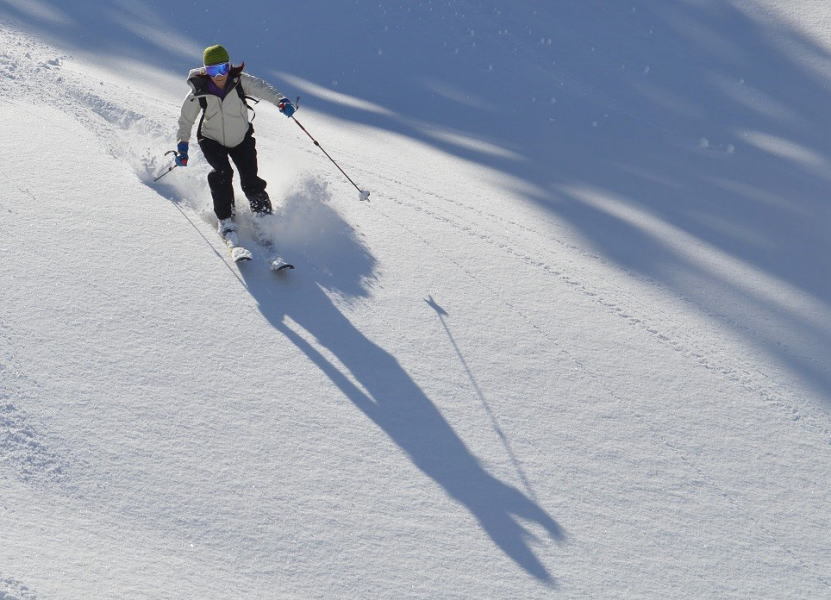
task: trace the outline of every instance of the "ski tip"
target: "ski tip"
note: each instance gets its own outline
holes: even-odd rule
[[[230,253],[232,258],[235,262],[242,262],[251,260],[254,256],[247,249],[237,246],[230,249]]]
[[[285,270],[291,270],[295,269],[294,265],[287,263],[272,263],[271,268],[273,272],[279,272]]]

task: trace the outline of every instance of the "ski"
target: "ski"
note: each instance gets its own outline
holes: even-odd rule
[[[241,246],[229,246],[229,251],[232,259],[235,263],[248,261],[254,258],[249,250]]]
[[[221,236],[229,251],[232,260],[236,263],[251,260],[253,257],[252,253],[246,248],[240,245],[236,231],[225,231]]]
[[[296,269],[294,265],[285,261],[281,258],[277,257],[270,261],[270,266],[271,270],[275,272],[279,272],[285,270],[291,270]]]
[[[255,238],[258,244],[267,251],[268,258],[267,258],[270,268],[274,272],[280,272],[286,270],[291,270],[296,269],[294,265],[284,260],[278,253],[274,243],[269,237],[264,228],[263,224],[255,218],[253,222]]]

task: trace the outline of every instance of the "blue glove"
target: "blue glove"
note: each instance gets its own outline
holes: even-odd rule
[[[285,116],[290,117],[295,113],[296,109],[295,107],[288,98],[283,98],[278,105],[279,111],[285,115]]]
[[[179,142],[177,146],[177,154],[175,158],[175,164],[178,166],[183,167],[187,166],[188,160],[188,156],[189,142]]]

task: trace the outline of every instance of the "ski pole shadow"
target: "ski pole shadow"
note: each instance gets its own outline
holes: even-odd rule
[[[530,497],[536,500],[536,496],[520,462],[513,450],[508,437],[500,425],[485,395],[474,376],[472,371],[447,323],[446,317],[449,317],[449,313],[435,301],[431,295],[424,300],[426,304],[435,311],[462,366],[468,378],[475,393],[487,415],[495,432],[498,436],[517,473]]]
[[[288,200],[284,212],[287,222],[292,222],[292,212],[301,200],[307,204],[305,210],[317,215],[318,225],[324,213],[328,230],[339,242],[325,251],[336,253],[338,263],[352,268],[336,277],[313,264],[326,264],[327,256],[309,256],[314,242],[304,251],[288,242],[280,245],[288,254],[296,250],[311,261],[307,264],[298,259],[298,269],[280,281],[262,269],[241,269],[248,289],[257,301],[261,312],[273,327],[290,341],[331,380],[344,396],[395,443],[424,474],[438,484],[448,495],[467,509],[494,543],[523,570],[546,585],[555,586],[557,582],[532,550],[533,537],[521,522],[541,527],[551,539],[561,543],[566,537],[561,526],[533,500],[520,491],[488,473],[430,399],[390,353],[365,336],[338,308],[330,297],[332,292],[350,297],[368,295],[375,260],[347,224],[319,197],[308,195]],[[323,354],[324,348],[335,356],[363,389],[353,383],[342,369]],[[314,337],[314,342],[308,341],[301,331]]]

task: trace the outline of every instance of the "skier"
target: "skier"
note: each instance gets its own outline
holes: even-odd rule
[[[249,118],[246,98],[265,99],[275,104],[284,115],[291,117],[296,108],[285,96],[263,80],[244,72],[245,63],[232,67],[228,51],[221,45],[206,47],[203,53],[203,67],[191,69],[187,81],[191,88],[182,105],[179,121],[177,152],[175,162],[177,166],[187,166],[189,143],[193,126],[201,111],[201,117],[197,132],[197,140],[206,159],[212,168],[208,175],[208,181],[218,222],[218,232],[224,238],[235,232],[234,211],[233,171],[229,159],[233,161],[239,173],[241,185],[254,215],[266,215],[272,212],[271,201],[265,189],[268,183],[259,177],[254,129]]]

